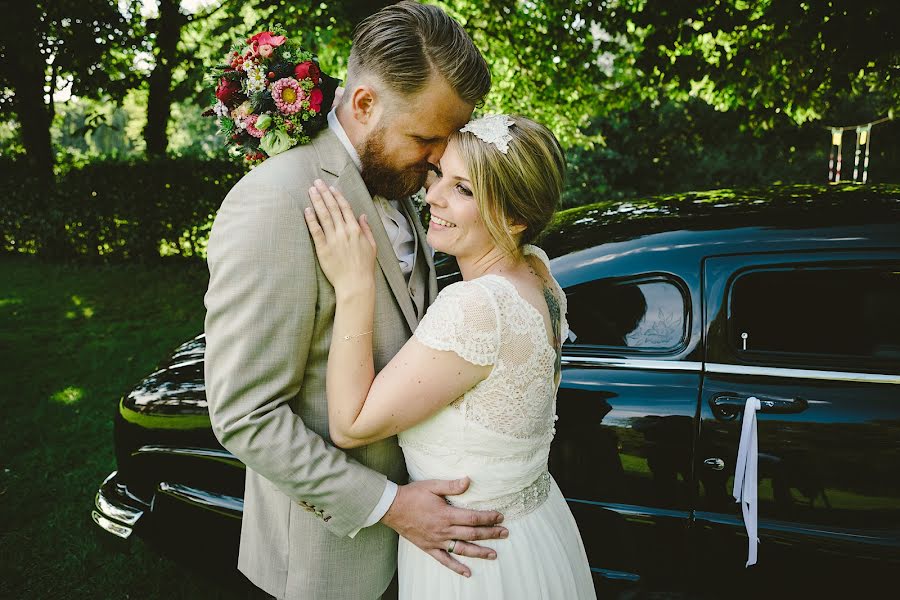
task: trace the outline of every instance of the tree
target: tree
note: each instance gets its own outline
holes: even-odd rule
[[[353,28],[362,19],[390,3],[385,1],[365,2],[347,0],[325,3],[312,1],[300,2],[293,0],[221,0],[192,14],[185,13],[179,0],[157,0],[156,16],[147,20],[145,47],[153,56],[153,67],[148,80],[147,122],[144,131],[147,155],[163,156],[170,145],[167,130],[173,104],[192,97],[201,105],[208,102],[209,82],[204,78],[205,66],[217,63],[237,38],[255,30],[278,23],[302,37],[306,46],[315,52],[325,51],[329,59],[337,59],[337,68],[344,68]]]
[[[700,96],[722,111],[745,106],[755,121],[767,127],[785,116],[797,123],[819,118],[843,119],[837,110],[851,98],[873,97],[879,99],[873,119],[900,105],[900,33],[895,25],[900,21],[900,3],[883,0],[716,0],[684,0],[660,2],[625,1],[613,11],[615,27],[632,33],[635,65],[644,76],[646,95],[654,98]]]
[[[0,28],[0,115],[15,114],[19,122],[27,163],[47,180],[51,179],[54,161],[49,127],[54,115],[53,96],[61,84],[71,85],[72,93],[80,96],[95,97],[104,93],[120,99],[134,83],[131,68],[136,46],[139,0],[40,0],[33,2],[15,2],[0,0],[0,13],[17,16]]]
[[[453,0],[441,3],[465,28],[488,61],[493,80],[492,89],[485,106],[484,111],[521,113],[547,125],[565,145],[577,144],[590,145],[602,138],[598,133],[587,134],[592,118],[604,111],[609,99],[630,75],[630,66],[618,59],[622,51],[622,39],[607,33],[602,25],[607,21],[606,2],[589,0],[548,0],[541,2],[510,0]]]
[[[172,98],[172,74],[177,62],[184,60],[184,56],[178,56],[177,52],[183,26],[188,22],[187,16],[180,11],[180,0],[159,0],[158,17],[147,21],[148,36],[154,39],[153,50],[155,65],[150,75],[147,111],[147,121],[144,131],[147,155],[156,157],[164,156],[168,146],[167,126]]]

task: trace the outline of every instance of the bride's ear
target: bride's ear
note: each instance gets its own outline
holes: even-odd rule
[[[516,236],[521,234],[527,229],[527,225],[521,224],[509,223],[507,226],[507,231],[512,235]]]

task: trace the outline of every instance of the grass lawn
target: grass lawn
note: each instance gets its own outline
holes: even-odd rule
[[[207,272],[203,262],[139,266],[131,265],[101,266],[48,264],[29,257],[0,255],[0,399],[3,417],[0,423],[0,598],[242,598],[244,593],[225,577],[210,578],[155,553],[138,539],[116,550],[90,518],[96,487],[115,468],[111,420],[119,398],[176,346],[202,330]]]

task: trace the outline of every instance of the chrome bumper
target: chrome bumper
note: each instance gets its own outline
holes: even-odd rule
[[[95,508],[91,512],[92,519],[99,527],[120,538],[127,539],[131,536],[137,522],[145,513],[149,513],[153,507],[157,507],[157,500],[171,499],[188,505],[194,508],[215,513],[235,519],[240,520],[243,512],[243,499],[224,494],[215,493],[179,484],[164,482],[158,484],[152,505],[142,501],[129,494],[124,485],[116,481],[117,471],[113,471],[104,481],[95,497]]]
[[[120,484],[116,483],[117,471],[113,471],[102,483],[95,497],[95,507],[91,514],[93,520],[99,527],[120,538],[127,539],[133,531],[135,525],[144,513],[146,508],[141,506],[138,502],[127,497],[127,493]]]

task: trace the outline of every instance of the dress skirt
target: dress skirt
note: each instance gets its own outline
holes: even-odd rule
[[[398,554],[399,600],[588,600],[596,597],[584,547],[573,516],[556,482],[551,477],[550,490],[545,501],[531,512],[503,523],[509,531],[508,539],[480,541],[476,543],[496,549],[497,559],[489,560],[455,556],[457,560],[469,566],[472,574],[470,578],[463,577],[448,569],[417,547],[401,537]]]

